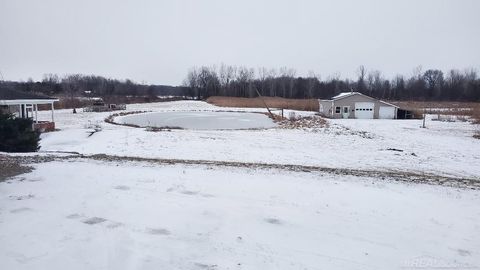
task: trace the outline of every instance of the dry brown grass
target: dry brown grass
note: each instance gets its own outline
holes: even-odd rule
[[[433,102],[411,101],[396,101],[391,103],[399,106],[404,109],[423,112],[424,108],[428,114],[454,115],[459,115],[470,116],[477,112],[480,108],[480,103],[470,102]]]
[[[397,105],[404,109],[408,109],[421,114],[424,110],[430,114],[438,114],[438,119],[442,119],[448,121],[452,120],[453,121],[470,121],[474,124],[480,124],[480,103],[476,102],[420,102],[391,102]],[[480,130],[476,131],[473,137],[480,140]]]
[[[420,114],[425,110],[426,113],[431,114],[454,116],[457,116],[459,119],[463,117],[465,120],[467,116],[476,124],[480,124],[480,103],[476,102],[432,102],[410,101],[402,101],[398,102],[390,102],[399,106],[403,109],[411,110]]]
[[[478,124],[480,124],[480,103],[477,103],[475,107],[473,107],[470,117],[471,116],[473,120],[473,123]],[[480,137],[480,132],[479,135]]]
[[[277,97],[262,97],[269,108],[278,108],[307,111],[318,111],[319,107],[318,100],[316,99],[289,99]],[[207,102],[214,105],[222,107],[236,107],[257,108],[261,108],[265,107],[260,97],[253,98],[225,97],[215,96],[207,99]]]

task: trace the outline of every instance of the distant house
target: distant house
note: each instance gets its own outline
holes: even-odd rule
[[[319,100],[319,113],[327,117],[334,118],[368,119],[396,119],[399,108],[398,106],[367,96],[358,92],[345,92],[337,95],[328,100]]]
[[[3,112],[11,113],[20,118],[31,118],[34,122],[33,128],[42,132],[48,131],[52,131],[55,129],[54,116],[54,102],[58,101],[58,99],[46,96],[7,89],[0,89],[0,110]],[[39,105],[46,109],[50,109],[51,113],[51,121],[47,120],[40,121],[38,117],[38,107]]]

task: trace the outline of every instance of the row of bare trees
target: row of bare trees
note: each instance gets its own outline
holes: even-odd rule
[[[70,97],[89,96],[102,97],[107,98],[111,96],[137,96],[152,97],[170,95],[180,95],[187,93],[186,88],[161,85],[149,85],[136,83],[130,80],[120,80],[105,78],[100,76],[76,74],[68,75],[61,77],[55,74],[46,74],[42,81],[35,82],[30,79],[24,82],[0,81],[0,89],[5,88],[28,92],[41,93],[48,95]]]
[[[323,79],[317,74],[310,72],[305,77],[297,76],[297,72],[290,68],[271,69],[263,68],[256,69],[239,66],[222,65],[217,68],[205,66],[193,68],[189,70],[183,86],[148,85],[136,83],[130,80],[122,80],[110,79],[99,76],[74,74],[61,77],[54,74],[46,74],[42,81],[36,82],[29,80],[25,82],[0,81],[0,89],[6,88],[58,96],[74,97],[87,95],[104,97],[115,96],[131,96],[154,97],[159,95],[186,96],[199,99],[203,99],[213,96],[256,97],[258,92],[264,96],[275,96],[289,98],[328,98],[341,92],[354,90],[368,95],[387,100],[472,101],[480,101],[480,79],[476,70],[468,69],[462,71],[454,69],[444,73],[440,70],[434,69],[422,71],[421,67],[416,67],[410,76],[398,75],[391,79],[386,79],[379,70],[368,70],[362,65],[356,70],[357,78],[353,80],[347,79],[341,79],[339,75],[335,74]]]
[[[462,71],[453,69],[444,74],[441,70],[433,69],[422,71],[421,67],[416,67],[410,76],[398,75],[391,79],[386,79],[379,70],[369,70],[361,65],[357,70],[357,76],[356,80],[340,79],[339,75],[335,74],[323,80],[312,71],[306,77],[296,76],[296,70],[289,68],[271,69],[261,68],[257,69],[242,67],[230,66],[222,64],[219,68],[212,66],[195,67],[190,69],[184,82],[184,86],[188,87],[188,95],[200,99],[212,96],[257,97],[257,91],[264,96],[275,96],[289,98],[328,98],[341,92],[354,90],[375,97],[390,100],[427,100],[438,101],[442,100],[457,101],[480,101],[480,79],[475,69],[467,69]]]

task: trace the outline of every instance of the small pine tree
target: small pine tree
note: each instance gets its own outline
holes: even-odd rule
[[[34,152],[39,150],[40,133],[32,129],[33,123],[32,119],[15,118],[13,114],[9,114],[0,112],[0,151],[7,152]]]

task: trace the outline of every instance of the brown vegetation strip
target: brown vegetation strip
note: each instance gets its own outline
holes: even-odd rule
[[[320,172],[338,175],[354,176],[374,178],[380,180],[385,180],[448,186],[458,188],[464,188],[480,190],[480,178],[460,178],[444,176],[432,174],[407,172],[403,171],[387,171],[367,170],[340,168],[334,168],[318,166],[314,166],[287,164],[256,163],[248,162],[223,161],[203,160],[168,159],[120,156],[108,155],[104,154],[86,155],[73,153],[68,156],[47,155],[49,156],[7,156],[6,159],[15,160],[19,164],[23,163],[26,164],[77,159],[86,159],[113,162],[145,162],[162,165],[173,165],[177,164],[217,166],[257,169],[275,169],[299,172]],[[5,158],[5,156],[0,155],[0,158]]]
[[[318,111],[319,107],[318,99],[291,99],[276,97],[263,97],[266,104],[271,108],[278,108],[307,111]],[[207,102],[214,105],[222,107],[262,108],[265,108],[264,103],[260,97],[252,98],[230,97],[226,97],[214,96],[208,98]]]
[[[406,109],[416,111],[420,113],[424,111],[429,114],[448,115],[468,116],[472,118],[473,122],[480,125],[480,102],[433,102],[411,101],[392,101],[391,103],[401,107],[402,109]]]

